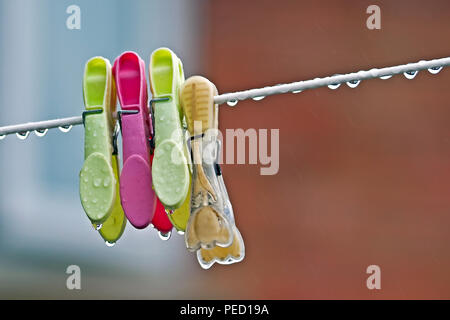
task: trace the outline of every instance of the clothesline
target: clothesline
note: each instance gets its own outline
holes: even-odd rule
[[[214,97],[214,101],[219,105],[225,103],[233,108],[241,100],[251,99],[258,101],[268,96],[278,94],[289,93],[299,93],[305,90],[327,86],[331,89],[337,89],[341,84],[345,83],[351,88],[356,88],[362,80],[373,79],[373,78],[388,79],[397,74],[402,74],[408,79],[413,79],[420,70],[427,70],[432,74],[436,74],[440,72],[442,68],[450,65],[450,56],[445,58],[435,59],[427,61],[423,60],[416,63],[411,63],[378,69],[374,68],[367,71],[362,71],[350,73],[342,75],[336,75],[309,80],[271,86],[229,93],[225,93]],[[0,127],[0,140],[5,138],[7,135],[15,133],[19,138],[25,139],[32,130],[38,136],[43,136],[47,133],[48,129],[57,128],[64,132],[69,131],[72,127],[84,123],[81,115],[72,117],[20,124]]]

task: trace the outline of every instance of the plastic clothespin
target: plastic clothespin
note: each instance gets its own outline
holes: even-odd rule
[[[118,113],[121,120],[124,161],[124,165],[121,176],[120,193],[123,207],[128,218],[135,228],[143,229],[151,223],[160,233],[161,239],[169,239],[172,225],[168,218],[163,206],[159,203],[152,186],[151,161],[151,154],[150,141],[154,138],[150,136],[153,130],[147,105],[148,97],[144,62],[136,53],[129,51],[122,54],[115,61],[113,69],[120,103],[123,110]]]
[[[217,88],[207,79],[199,76],[195,76],[188,79],[183,85],[181,91],[181,104],[185,113],[191,138],[193,165],[193,174],[191,204],[191,212],[186,231],[185,238],[188,250],[197,252],[197,257],[201,266],[206,269],[210,267],[216,262],[223,264],[228,264],[241,261],[245,255],[245,246],[241,235],[235,224],[233,210],[226,189],[218,162],[220,150],[220,142],[218,138],[218,106],[214,102],[214,97],[217,93]]]
[[[86,63],[83,81],[84,100],[86,111],[83,112],[83,121],[85,128],[85,160],[80,175],[80,196],[82,205],[87,215],[101,235],[109,244],[115,243],[123,233],[126,223],[126,219],[120,202],[119,191],[119,175],[118,158],[112,143],[115,126],[114,114],[116,102],[116,94],[109,60],[102,57],[94,57]]]
[[[180,88],[184,81],[184,74],[181,60],[170,49],[160,48],[151,53],[149,68],[150,87],[153,95],[152,111],[154,119],[155,141],[155,149],[152,170],[153,182],[156,193],[166,209],[171,210],[168,215],[175,228],[179,231],[185,231],[190,212],[190,188],[191,174],[188,162],[190,159],[186,145],[185,132],[182,125],[184,116],[179,99]]]
[[[120,188],[121,201],[126,215],[131,224],[136,228],[141,229],[149,225],[154,216],[156,207],[156,196],[152,188],[152,180],[150,160],[150,148],[148,140],[151,129],[147,105],[147,90],[145,72],[145,63],[136,53],[129,51],[122,54],[115,60],[113,70],[118,96],[122,109],[118,112],[122,133],[124,163],[121,175]]]

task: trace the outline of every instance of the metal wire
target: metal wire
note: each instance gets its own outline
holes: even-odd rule
[[[404,74],[406,78],[413,79],[419,71],[427,69],[431,74],[436,74],[442,70],[442,68],[450,65],[450,57],[435,59],[426,61],[424,60],[414,63],[382,68],[378,69],[374,68],[367,71],[362,71],[341,75],[335,75],[321,78],[278,85],[223,94],[214,97],[214,102],[218,104],[222,104],[226,102],[229,106],[235,106],[239,101],[252,98],[256,101],[260,100],[267,96],[286,93],[298,93],[305,90],[327,86],[331,89],[337,89],[341,84],[346,83],[349,87],[354,88],[363,80],[376,78],[387,79],[398,74]],[[0,127],[0,139],[2,139],[7,135],[16,133],[20,137],[25,137],[32,131],[41,136],[45,134],[46,130],[59,127],[62,130],[84,123],[82,116],[72,117],[36,122]]]

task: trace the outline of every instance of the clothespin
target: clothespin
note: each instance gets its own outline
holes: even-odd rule
[[[161,238],[167,240],[170,236],[172,225],[166,214],[164,207],[159,203],[152,186],[151,161],[151,145],[153,128],[150,120],[148,106],[147,85],[145,73],[145,63],[136,53],[129,51],[124,53],[116,59],[113,70],[115,77],[119,100],[123,110],[117,113],[121,122],[123,143],[124,165],[121,176],[120,193],[125,213],[132,224],[137,228],[144,228],[151,223],[160,233]]]
[[[147,91],[145,71],[145,63],[136,53],[129,51],[122,54],[115,60],[113,70],[118,96],[122,109],[118,113],[122,134],[124,164],[121,175],[120,190],[121,202],[128,219],[135,228],[142,229],[149,225],[154,216],[156,207],[156,196],[152,188],[152,179],[150,161],[150,148],[149,141],[151,129],[147,105]]]
[[[83,112],[83,122],[85,129],[85,160],[80,175],[80,196],[82,205],[88,217],[109,245],[113,244],[119,239],[123,232],[126,224],[126,219],[120,202],[119,191],[119,171],[117,155],[115,146],[115,121],[113,117],[116,103],[116,94],[109,60],[102,57],[94,57],[86,63],[83,81],[84,100],[86,111]]]
[[[160,48],[151,53],[149,68],[150,87],[153,95],[151,108],[154,120],[155,142],[154,160],[152,166],[152,174],[155,191],[165,208],[169,211],[168,216],[173,224],[179,232],[184,232],[190,212],[190,171],[188,163],[189,157],[186,144],[185,133],[182,124],[184,116],[179,99],[179,92],[184,79],[184,74],[181,60],[170,49]]]
[[[191,202],[191,212],[186,231],[185,238],[188,250],[197,252],[197,257],[201,266],[206,269],[210,267],[216,262],[223,264],[228,264],[241,261],[245,254],[245,246],[241,235],[235,224],[233,210],[226,189],[218,162],[220,150],[220,143],[218,139],[218,106],[214,102],[214,96],[218,94],[216,87],[206,78],[195,76],[188,79],[183,85],[181,91],[181,104],[186,115],[188,129],[191,135],[193,166],[193,176]]]

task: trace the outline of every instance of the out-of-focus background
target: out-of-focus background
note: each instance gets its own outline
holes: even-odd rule
[[[388,80],[365,80],[354,90],[344,85],[336,91],[325,88],[270,97],[260,101],[241,101],[234,109],[223,105],[220,109],[220,128],[280,129],[280,170],[275,176],[260,176],[260,165],[223,165],[224,176],[234,208],[237,224],[245,240],[247,252],[244,262],[230,266],[216,265],[206,272],[200,268],[195,257],[184,249],[183,237],[176,234],[164,243],[152,228],[139,231],[128,225],[123,237],[113,248],[107,247],[92,228],[81,207],[78,194],[78,174],[83,162],[83,128],[79,126],[66,133],[51,129],[44,139],[32,135],[24,142],[11,135],[0,141],[0,298],[106,298],[135,298],[178,299],[182,298],[295,299],[450,298],[450,70],[445,69],[435,76],[423,70],[413,81],[398,75]],[[124,50],[135,50],[148,62],[150,53],[161,45],[172,48],[183,61],[186,75],[201,74],[212,80],[221,92],[226,92],[441,57],[450,56],[450,3],[446,1],[376,1],[381,10],[381,30],[369,30],[366,26],[368,1],[232,1],[156,0],[148,1],[78,0],[64,1],[0,0],[0,126],[81,114],[83,106],[81,84],[84,64],[91,56],[102,55],[113,61]],[[82,290],[67,290],[65,270],[71,264],[80,265],[82,276]],[[381,290],[367,290],[366,269],[370,264],[381,266]],[[81,7],[81,30],[68,30],[66,9],[71,3]]]

